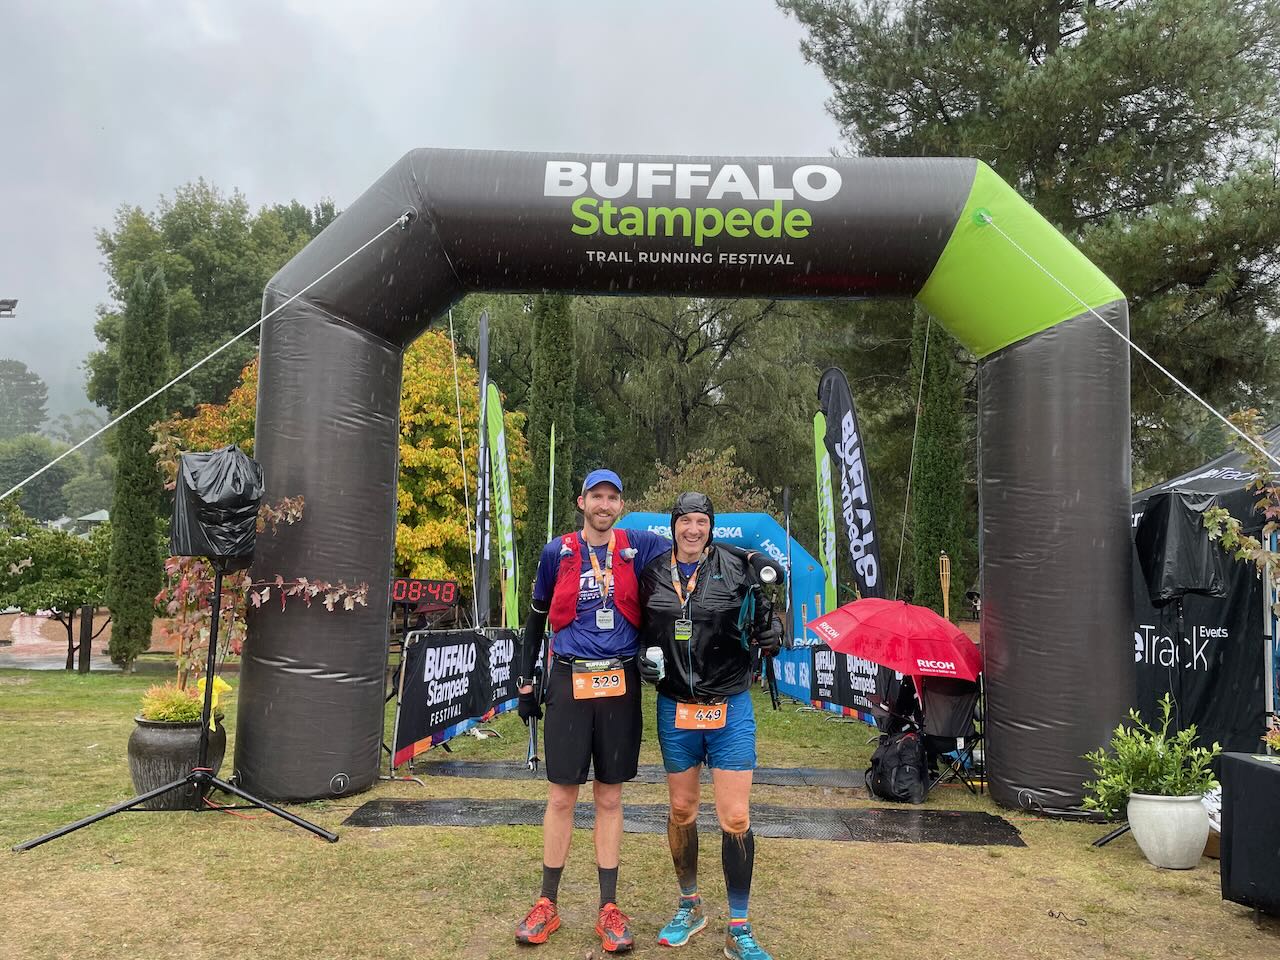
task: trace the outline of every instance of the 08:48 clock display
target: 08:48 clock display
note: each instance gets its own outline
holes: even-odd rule
[[[391,601],[395,603],[404,603],[415,604],[423,602],[431,602],[449,605],[456,604],[458,597],[458,585],[455,581],[445,580],[427,580],[408,578],[395,578],[391,585]]]

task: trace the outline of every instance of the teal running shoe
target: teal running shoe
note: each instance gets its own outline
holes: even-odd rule
[[[724,956],[730,960],[773,960],[772,956],[756,943],[752,935],[751,924],[731,925],[727,931],[724,952]]]
[[[705,928],[707,919],[703,912],[700,898],[687,899],[681,898],[679,908],[671,921],[663,927],[659,934],[658,941],[661,946],[678,947],[687,944],[691,937]]]

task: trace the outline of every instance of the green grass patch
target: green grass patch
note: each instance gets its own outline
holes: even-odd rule
[[[349,810],[372,798],[543,797],[542,783],[426,777],[426,788],[410,783],[381,783],[364,795],[296,806],[298,813],[342,834],[333,846],[258,812],[124,814],[20,855],[8,847],[131,796],[125,749],[141,696],[155,677],[0,670],[0,955],[6,960],[183,957],[228,960],[347,958],[477,960],[534,956],[513,944],[513,928],[536,894],[542,857],[539,828],[340,828]],[[1280,926],[1273,919],[1256,928],[1246,910],[1220,901],[1217,864],[1206,860],[1194,871],[1173,874],[1150,868],[1128,836],[1100,851],[1088,845],[1105,827],[1039,820],[971,796],[962,787],[934,790],[928,807],[986,810],[1009,818],[1023,833],[1026,849],[758,840],[752,915],[762,941],[779,959],[878,956],[1053,958],[1258,958],[1280,956]],[[871,751],[869,728],[786,707],[775,714],[762,696],[756,701],[762,765],[863,768]],[[630,835],[624,837],[619,899],[633,918],[640,956],[664,955],[653,939],[674,906],[675,884],[664,836]],[[596,878],[589,833],[577,833],[562,886],[563,930],[535,956],[556,959],[600,956],[594,925]],[[516,717],[504,715],[492,724],[502,738],[454,740],[454,759],[523,759],[526,732]],[[755,800],[794,807],[875,806],[860,789],[756,787]],[[702,887],[714,925],[726,920],[718,836],[702,836]],[[626,803],[664,802],[666,786],[632,784],[623,792]],[[719,934],[712,930],[684,952],[691,958],[719,955]],[[235,698],[228,703],[228,773],[234,749]],[[660,762],[652,734],[644,742],[642,762]],[[648,731],[652,729],[652,693],[647,691]]]

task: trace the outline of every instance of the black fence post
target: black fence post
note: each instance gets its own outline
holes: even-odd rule
[[[90,605],[85,605],[80,608],[80,623],[78,672],[87,675],[90,671],[90,659],[93,634],[93,624],[95,608]]]

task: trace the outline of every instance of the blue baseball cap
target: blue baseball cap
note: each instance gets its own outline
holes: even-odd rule
[[[623,484],[618,474],[611,470],[605,469],[598,469],[590,472],[583,482],[582,493],[584,494],[589,490],[602,483],[608,483],[612,485],[621,493],[623,489]]]

